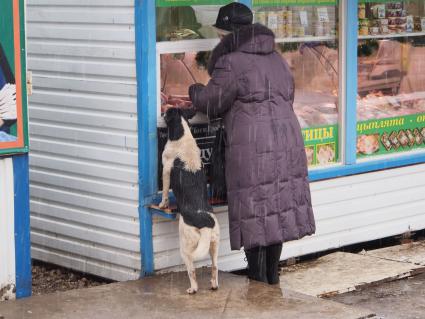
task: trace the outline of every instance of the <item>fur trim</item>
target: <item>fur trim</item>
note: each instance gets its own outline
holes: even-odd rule
[[[274,43],[274,33],[269,29],[263,25],[258,23],[247,26],[245,26],[232,33],[229,34],[222,39],[212,52],[211,57],[209,61],[208,68],[208,72],[210,77],[215,67],[215,65],[219,58],[225,55],[236,51],[249,41],[253,41],[254,38],[260,35],[264,35],[272,37]]]

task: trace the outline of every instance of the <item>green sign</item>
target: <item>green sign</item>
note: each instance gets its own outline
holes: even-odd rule
[[[359,122],[357,125],[357,157],[361,158],[370,156],[381,155],[412,150],[420,148],[425,148],[425,113],[420,113],[415,115],[411,115]]]
[[[182,6],[201,5],[224,5],[234,1],[231,0],[156,0],[156,6],[159,7],[173,7]]]
[[[332,6],[337,5],[338,1],[339,0],[253,0],[253,6]]]
[[[334,163],[338,160],[338,125],[327,125],[329,126],[324,126],[302,129],[302,133],[304,141],[307,160],[309,166],[320,165],[325,165],[329,164]]]
[[[391,3],[395,1],[392,0],[359,0],[359,3]]]

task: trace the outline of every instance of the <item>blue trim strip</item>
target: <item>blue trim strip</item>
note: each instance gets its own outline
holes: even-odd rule
[[[166,219],[172,220],[176,220],[177,213],[173,212],[172,213],[168,213],[158,209],[159,210],[155,209],[152,208],[150,209],[152,214],[156,214]]]
[[[32,284],[31,262],[30,243],[30,220],[29,197],[29,179],[28,156],[27,154],[13,156],[14,184],[14,212],[15,234],[15,259],[16,264],[15,268],[16,274],[16,298],[21,298],[31,296]]]
[[[137,88],[138,133],[139,195],[139,208],[141,252],[141,277],[152,274],[154,270],[153,259],[152,228],[152,216],[146,205],[152,201],[152,196],[157,192],[157,133],[156,108],[157,104],[156,79],[156,19],[155,1],[135,0],[135,30],[136,52]]]
[[[419,153],[421,154],[408,155],[387,159],[380,159],[343,166],[334,167],[327,169],[323,169],[313,170],[309,172],[309,181],[317,181],[327,179],[352,175],[363,173],[376,171],[406,166],[411,165],[420,164],[425,162],[425,153]]]
[[[358,0],[351,0],[346,2],[347,7],[346,18],[346,23],[347,33],[345,37],[346,51],[346,100],[345,129],[345,164],[351,165],[356,163],[356,144],[357,134],[356,130],[357,118],[356,120],[357,112],[357,52],[358,30],[358,21],[357,17],[358,7]]]

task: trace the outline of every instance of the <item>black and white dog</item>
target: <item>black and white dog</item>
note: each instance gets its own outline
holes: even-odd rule
[[[216,216],[212,212],[212,207],[208,204],[206,178],[202,168],[200,151],[192,135],[187,121],[196,113],[192,110],[184,110],[176,108],[169,108],[164,117],[168,131],[168,139],[162,154],[163,176],[163,185],[162,200],[159,205],[161,209],[169,206],[168,196],[170,185],[176,199],[178,210],[180,214],[179,226],[180,248],[181,256],[186,265],[191,286],[187,291],[190,294],[196,293],[198,289],[195,270],[194,261],[203,257],[210,253],[212,260],[212,269],[211,288],[214,290],[218,288],[218,272],[217,263],[220,233],[219,226]]]

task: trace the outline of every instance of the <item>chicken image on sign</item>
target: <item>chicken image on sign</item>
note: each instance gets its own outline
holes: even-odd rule
[[[0,2],[0,154],[6,154],[26,152],[28,143],[27,130],[26,94],[25,75],[23,62],[25,57],[24,44],[24,19],[23,15],[24,9],[24,2],[20,0]]]

